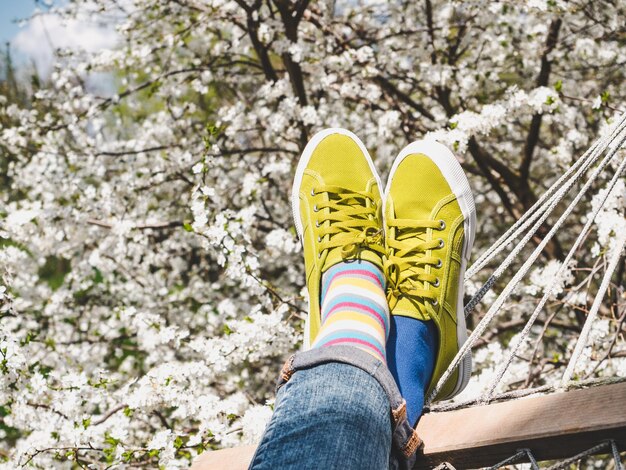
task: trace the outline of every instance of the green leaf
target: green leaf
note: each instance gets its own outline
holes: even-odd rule
[[[608,104],[609,100],[610,94],[608,91],[604,91],[600,96],[601,96],[601,101],[603,105],[604,105]]]
[[[112,446],[117,446],[120,441],[117,439],[112,437],[110,434],[106,433],[105,436],[105,440],[104,438],[105,443],[109,444]]]
[[[71,265],[70,261],[64,258],[60,258],[55,256],[49,256],[46,260],[43,266],[41,266],[38,273],[41,280],[46,281],[52,290],[58,289],[63,283],[65,277],[71,270]]]
[[[38,336],[38,332],[35,332],[29,331],[24,339],[21,340],[20,343],[23,346],[28,344],[34,339]]]
[[[94,267],[93,269],[94,273],[92,278],[94,283],[95,284],[99,284],[103,282],[104,278],[101,271],[98,269]]]

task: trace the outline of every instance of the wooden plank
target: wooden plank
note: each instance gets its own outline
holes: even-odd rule
[[[249,445],[208,452],[203,452],[194,462],[189,470],[247,470],[256,449],[256,445]]]
[[[416,469],[427,469],[446,461],[452,463],[458,470],[490,466],[514,454],[521,448],[530,448],[537,460],[549,460],[570,457],[607,439],[614,439],[621,450],[626,450],[626,382],[586,389],[528,398],[446,412],[426,414],[421,419],[417,429],[425,444],[423,455],[416,465]],[[254,445],[203,453],[192,466],[192,470],[243,470],[247,468],[255,450]]]
[[[451,462],[458,470],[492,465],[512,455],[522,448],[530,448],[537,460],[549,460],[570,457],[607,439],[614,439],[622,450],[626,449],[626,383],[591,388],[474,407],[454,411],[424,415],[418,426],[418,432],[425,442],[424,457],[417,465],[416,469],[425,469],[444,461]]]

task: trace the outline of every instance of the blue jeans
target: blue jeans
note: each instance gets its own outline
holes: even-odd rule
[[[255,470],[266,469],[329,469],[356,470],[407,469],[412,467],[421,441],[406,419],[406,404],[402,398],[391,374],[384,364],[369,354],[355,347],[338,345],[301,352],[291,357],[284,366],[279,379],[275,412],[254,455],[250,468]]]

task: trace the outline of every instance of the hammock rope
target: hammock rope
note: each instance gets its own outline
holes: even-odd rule
[[[465,308],[466,318],[476,307],[485,294],[490,291],[495,282],[510,265],[533,236],[548,216],[573,185],[580,180],[582,176],[606,149],[612,147],[611,145],[626,128],[626,115],[624,115],[611,132],[594,143],[590,149],[554,184],[547,191],[504,235],[489,248],[483,254],[468,270],[465,277],[466,282],[488,263],[507,246],[511,243],[534,222],[543,215],[541,222],[536,224],[518,244],[468,303]],[[573,173],[574,168],[579,168],[565,185],[563,176]],[[555,194],[551,193],[557,188],[562,189]]]
[[[529,460],[532,470],[539,470],[539,466],[537,462],[530,449],[520,449],[517,453],[489,468],[489,470],[496,470],[506,465],[514,464],[514,463],[518,462],[525,457]]]
[[[547,468],[546,470],[561,470],[569,468],[570,465],[579,461],[585,457],[593,455],[605,449],[610,450],[613,456],[616,470],[624,470],[615,441],[612,440],[603,442],[584,451],[570,458],[566,459]]]
[[[545,470],[564,470],[569,468],[571,464],[581,461],[584,458],[608,450],[612,457],[614,462],[615,470],[625,470],[621,460],[617,443],[613,440],[602,442],[571,457],[560,461],[546,468]],[[497,470],[507,465],[515,464],[525,459],[529,462],[532,470],[540,470],[537,460],[530,449],[519,449],[515,454],[514,454],[491,467],[487,470]],[[433,470],[457,470],[450,463],[444,462]]]
[[[611,450],[615,465],[615,470],[624,470],[624,467],[621,461],[619,450],[617,444],[614,440],[610,441],[611,446]]]
[[[514,358],[517,351],[524,342],[530,333],[531,328],[556,287],[560,282],[561,277],[586,237],[592,226],[598,214],[607,201],[610,194],[618,181],[626,166],[626,159],[623,160],[607,186],[605,193],[600,203],[592,212],[571,248],[549,285],[527,322],[514,345],[511,347],[506,359],[499,368],[494,378],[490,384],[484,401],[488,402]],[[607,287],[614,270],[606,271],[603,281],[606,280]],[[605,293],[601,288],[596,297],[602,299]],[[616,250],[617,255],[616,266],[622,248]],[[575,353],[572,359],[575,363],[580,355]],[[564,383],[570,381],[571,373],[567,380],[563,380]],[[578,201],[575,199],[570,206],[575,205]],[[567,211],[562,217],[568,215]],[[589,323],[589,315],[586,322]],[[623,241],[621,245],[623,248]]]
[[[540,394],[544,394],[589,388],[591,387],[609,385],[626,382],[626,377],[615,377],[594,378],[578,381],[569,381],[566,386],[562,386],[560,383],[555,385],[542,385],[542,386],[513,390],[496,394],[491,398],[490,403],[508,401]],[[461,409],[481,404],[482,396],[460,402],[451,402],[438,404],[427,408],[426,412],[443,412]]]
[[[571,457],[556,463],[546,468],[546,470],[563,470],[569,468],[570,465],[579,461],[586,457],[596,454],[602,451],[608,450],[611,454],[614,461],[615,470],[625,470],[621,461],[619,451],[616,442],[613,440],[602,442],[590,448]],[[540,468],[535,458],[530,449],[521,449],[513,455],[499,462],[487,470],[497,470],[505,466],[517,463],[525,458],[530,464],[532,470],[539,470]],[[441,468],[451,468],[450,464],[446,464],[449,466]]]
[[[466,280],[470,279],[481,270],[498,254],[521,233],[528,228],[532,220],[536,219],[538,210],[546,207],[546,203],[551,200],[556,189],[562,187],[564,183],[574,173],[573,177],[577,180],[581,178],[584,173],[610,145],[623,130],[626,126],[626,113],[618,119],[618,120],[606,134],[595,141],[590,147],[564,174],[560,176],[520,218],[469,267],[465,275]],[[582,171],[579,170],[584,167]]]
[[[468,279],[481,269],[531,225],[532,226],[469,302],[465,309],[466,316],[470,313],[519,254],[570,190],[602,155],[607,152],[561,215],[499,295],[465,342],[427,399],[427,403],[431,402],[454,372],[461,361],[479,339],[544,249],[599,176],[613,161],[626,140],[626,114],[623,114],[606,135],[598,139],[583,155],[516,223],[469,268],[465,279]],[[513,359],[518,348],[528,335],[533,324],[556,285],[557,275],[550,285],[533,313],[529,318],[516,343],[489,386],[487,392],[483,397],[482,402],[489,402],[497,386]],[[614,270],[610,270],[614,257],[617,265],[626,238],[620,237],[617,244],[616,251],[609,264],[594,303],[597,307],[594,317],[588,316],[583,331],[587,328],[584,338],[580,337],[573,355],[567,368],[573,374],[573,369],[585,345],[589,330],[608,286]],[[606,193],[598,207],[593,211],[568,254],[566,259],[568,264],[584,239],[600,209],[606,202],[610,193],[626,166],[626,160],[622,160],[606,188]],[[563,262],[559,270],[559,274],[566,268],[567,263]],[[563,385],[571,379],[570,373],[566,380],[562,380]]]
[[[577,362],[580,357],[587,342],[591,326],[596,317],[605,294],[608,289],[611,278],[617,267],[623,249],[626,244],[626,234],[621,234],[616,247],[615,247],[601,284],[599,288],[582,330],[580,334],[574,350],[562,379],[562,383],[566,383],[570,381],[575,369]]]
[[[513,250],[491,275],[483,287],[474,295],[465,308],[466,317],[473,311],[483,297],[491,288],[497,279],[505,272],[564,196],[605,151],[608,147],[612,155],[618,151],[620,146],[611,145],[620,139],[621,135],[626,129],[626,113],[620,119],[606,136],[595,142],[592,146],[566,173],[572,175],[574,167],[579,169],[567,180],[562,177],[554,184],[547,191],[524,215],[469,268],[464,279],[469,280],[507,246],[513,242],[525,230],[526,234]],[[534,221],[535,223],[528,232],[527,229]],[[625,137],[621,137],[622,144]],[[556,193],[552,194],[555,189]],[[536,222],[539,217],[540,221]]]

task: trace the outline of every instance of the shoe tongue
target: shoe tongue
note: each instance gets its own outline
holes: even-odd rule
[[[406,191],[406,188],[420,188],[409,197],[402,197],[404,194],[392,195],[398,218],[411,219],[429,219],[432,210],[436,203],[449,195],[452,191],[447,181],[433,160],[422,154],[416,154],[403,160],[393,177],[393,186]]]
[[[398,201],[394,201],[394,207],[396,214],[397,218],[410,219],[422,219],[427,218],[431,215],[422,207],[424,204],[416,204],[415,201],[412,201],[407,198]]]
[[[359,146],[352,138],[339,134],[333,134],[325,138],[318,144],[313,157],[317,163],[314,168],[317,172],[323,173],[324,183],[328,185],[336,185],[349,188],[364,189],[368,180],[373,177],[372,171],[367,160]],[[332,171],[322,171],[322,165],[327,165],[332,162]]]
[[[335,203],[340,209],[329,209],[331,213],[336,212],[341,212],[342,209],[357,209],[363,207],[365,203],[366,198],[353,195],[351,197],[347,197],[348,190],[346,188],[345,192],[339,193],[334,193],[330,194],[328,199],[331,203]],[[362,219],[367,218],[364,216],[360,216],[356,218]],[[341,201],[341,204],[338,202]]]
[[[323,273],[335,264],[360,260],[368,261],[383,270],[383,265],[381,257],[379,254],[371,250],[365,249],[361,250],[357,256],[348,259],[344,259],[341,253],[341,248],[337,248],[330,251],[325,261],[322,271]]]
[[[424,228],[419,229],[413,228],[405,228],[399,227],[398,233],[396,235],[396,240],[401,241],[405,241],[409,244],[414,246],[422,243],[426,241],[426,229]],[[417,252],[412,252],[410,253],[414,254]],[[423,255],[423,251],[421,254]]]
[[[409,317],[423,321],[427,321],[431,319],[430,315],[427,308],[422,299],[414,298],[402,295],[398,300],[391,312],[394,315],[399,315]]]

